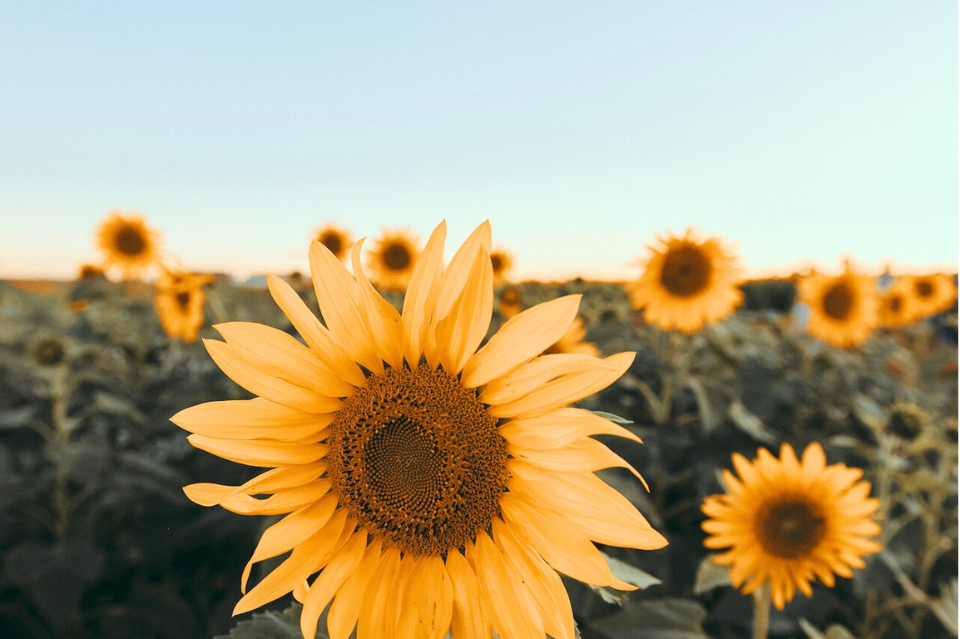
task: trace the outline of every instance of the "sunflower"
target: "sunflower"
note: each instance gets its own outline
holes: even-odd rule
[[[515,286],[506,286],[501,289],[499,296],[499,310],[502,315],[509,319],[520,313],[522,308],[521,303],[521,294],[519,289]]]
[[[203,286],[213,280],[209,276],[163,270],[157,286],[155,302],[161,325],[166,333],[171,337],[189,342],[194,342],[204,319],[203,309],[205,298]]]
[[[643,309],[645,320],[665,330],[677,329],[685,333],[695,333],[707,323],[720,320],[731,314],[742,301],[743,295],[737,286],[739,279],[739,271],[734,257],[726,251],[718,238],[697,239],[692,228],[681,237],[671,235],[659,239],[660,246],[650,246],[651,254],[638,281],[630,285],[631,299],[635,308]]]
[[[98,246],[105,255],[104,268],[108,269],[115,265],[120,268],[125,278],[136,278],[146,269],[158,263],[158,233],[147,225],[141,216],[134,214],[124,216],[114,211],[99,227],[97,233]]]
[[[912,298],[915,309],[915,319],[920,319],[934,315],[950,308],[956,299],[957,295],[957,288],[950,276],[940,273],[930,275],[906,278],[912,293]]]
[[[350,232],[333,223],[328,223],[315,232],[314,240],[321,243],[327,248],[341,261],[346,258],[353,243],[351,237]]]
[[[798,285],[799,299],[810,307],[811,311],[807,332],[840,348],[856,347],[868,337],[878,323],[878,298],[873,278],[853,271],[849,265],[841,275],[832,277],[814,272],[802,278]]]
[[[408,229],[383,229],[373,248],[368,254],[367,267],[371,272],[374,283],[382,290],[403,290],[410,282],[420,251],[416,235]]]
[[[840,464],[825,466],[825,456],[820,444],[812,443],[806,448],[800,462],[790,444],[782,444],[779,460],[763,448],[752,463],[738,453],[732,457],[739,479],[727,470],[722,473],[729,493],[708,497],[701,508],[708,518],[701,526],[708,535],[703,544],[709,549],[730,549],[713,557],[716,564],[730,566],[730,577],[734,586],[749,595],[769,581],[774,605],[780,610],[792,599],[796,589],[811,597],[810,581],[817,577],[830,588],[835,584],[834,574],[852,578],[851,568],[865,567],[861,557],[881,550],[880,543],[866,538],[879,534],[881,529],[871,516],[879,508],[879,500],[868,497],[871,487],[867,481],[859,481],[863,471]]]
[[[500,284],[506,281],[506,274],[513,268],[513,255],[508,251],[502,248],[496,248],[490,254],[491,263],[493,275],[494,284]]]
[[[592,343],[582,341],[586,334],[583,322],[580,317],[576,317],[564,335],[544,352],[548,354],[559,353],[578,353],[590,355],[595,357],[599,355],[599,349]]]
[[[918,318],[914,302],[914,296],[909,281],[901,278],[889,287],[880,299],[878,304],[879,312],[879,322],[881,326],[893,328],[902,327],[910,324]]]
[[[301,630],[308,639],[314,638],[321,612],[330,604],[326,623],[331,639],[347,639],[356,625],[358,639],[389,636],[406,637],[490,637],[493,629],[505,638],[575,637],[571,606],[558,572],[591,584],[633,589],[613,575],[593,542],[643,549],[661,548],[667,542],[628,501],[593,474],[602,467],[631,467],[589,435],[612,434],[640,441],[628,431],[588,411],[565,406],[611,384],[627,369],[635,354],[622,353],[603,359],[580,355],[539,355],[562,336],[576,315],[580,296],[566,296],[535,307],[511,319],[479,351],[491,320],[493,299],[489,223],[481,224],[443,269],[444,223],[431,236],[410,280],[401,315],[373,289],[360,264],[361,241],[352,250],[353,277],[328,249],[315,242],[310,248],[311,270],[324,327],[285,281],[270,275],[268,289],[307,345],[281,330],[237,321],[216,326],[227,342],[205,340],[213,360],[234,380],[259,398],[213,402],[187,408],[173,417],[195,447],[240,463],[271,469],[239,487],[197,483],[184,488],[189,498],[204,506],[220,505],[240,514],[287,515],[266,530],[243,573],[244,592],[252,564],[293,552],[239,601],[234,614],[251,610],[291,592],[302,602]]]

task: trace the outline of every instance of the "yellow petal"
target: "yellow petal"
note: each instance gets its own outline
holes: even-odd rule
[[[216,484],[199,483],[188,486],[184,489],[189,498],[196,503],[203,506],[210,506],[222,504],[226,499],[242,493],[247,495],[264,494],[271,494],[301,486],[311,483],[325,472],[327,464],[324,460],[311,464],[288,466],[283,466],[269,470],[257,476],[240,486],[227,486]]]
[[[376,571],[368,586],[360,607],[357,628],[357,638],[364,637],[390,639],[395,636],[398,610],[397,606],[403,599],[403,591],[398,587],[398,581],[402,582],[403,573],[398,574],[401,567],[400,551],[395,547],[388,547],[384,552]]]
[[[638,443],[643,443],[635,434],[605,418],[582,409],[566,407],[542,415],[516,419],[507,422],[498,428],[498,433],[508,441],[522,448],[537,450],[548,450],[561,448],[576,440],[595,435],[612,435],[629,439]]]
[[[440,276],[442,269],[443,252],[446,229],[446,222],[441,222],[432,233],[423,252],[415,265],[404,299],[402,317],[404,327],[406,360],[412,368],[417,366],[423,353],[427,332],[430,326],[430,319],[434,310],[438,293]]]
[[[353,360],[362,365],[375,374],[383,374],[383,363],[377,352],[374,342],[365,325],[356,301],[359,290],[357,283],[346,270],[341,262],[324,246],[318,242],[313,242],[310,247],[309,254],[313,283],[321,313],[332,335]]]
[[[489,222],[484,222],[472,233],[456,252],[450,263],[441,275],[440,288],[436,305],[435,316],[435,321],[441,320],[449,315],[457,301],[461,297],[469,279],[473,276],[476,265],[476,257],[485,248],[488,255],[491,248],[491,231]]]
[[[479,396],[480,401],[492,405],[508,404],[524,397],[549,382],[562,379],[566,375],[599,371],[612,371],[610,365],[601,359],[583,354],[547,354],[539,357],[490,382],[483,390]]]
[[[609,365],[608,369],[567,374],[548,382],[517,400],[504,404],[490,406],[487,413],[496,417],[521,417],[539,414],[558,408],[593,394],[613,383],[629,368],[635,354],[630,352],[613,355],[600,361]]]
[[[320,479],[305,485],[278,492],[265,499],[258,499],[243,493],[237,493],[222,497],[219,501],[219,505],[229,511],[244,515],[261,515],[265,516],[289,513],[315,501],[330,491],[331,483],[329,479]],[[183,488],[189,499],[194,496],[207,497],[202,493],[216,484],[194,484]]]
[[[335,413],[318,414],[306,413],[259,397],[247,400],[229,400],[208,402],[190,407],[179,412],[169,419],[181,428],[193,433],[224,439],[272,439],[280,441],[297,441],[321,433],[334,419]]]
[[[286,282],[277,276],[270,274],[267,278],[268,287],[272,297],[317,357],[323,360],[347,382],[357,387],[365,385],[365,376],[359,367],[331,336],[327,328],[322,325],[317,317],[308,309],[294,289]]]
[[[331,639],[349,639],[356,624],[362,602],[374,573],[380,562],[382,543],[375,538],[367,548],[360,563],[338,591],[328,613],[327,621],[328,633]]]
[[[314,391],[318,394],[333,397],[344,397],[354,394],[354,386],[342,380],[338,374],[292,336],[275,328],[253,322],[227,322],[212,326],[224,337],[229,346],[242,358],[253,367],[269,375]]]
[[[341,533],[347,518],[346,509],[339,509],[324,526],[308,539],[296,547],[288,558],[271,572],[237,603],[233,613],[235,615],[252,610],[291,592],[297,585],[321,567],[324,561],[341,540]]]
[[[439,362],[449,374],[456,375],[460,373],[467,360],[478,348],[488,331],[492,315],[493,300],[492,269],[489,253],[482,248],[475,255],[462,292],[450,308],[450,312],[435,323],[434,331]]]
[[[402,366],[404,332],[401,318],[397,310],[377,292],[364,274],[360,258],[360,254],[363,242],[362,238],[353,245],[352,254],[353,268],[359,291],[358,301],[359,309],[366,327],[370,334],[379,357],[393,367]]]
[[[551,568],[534,552],[515,537],[501,519],[495,517],[492,522],[492,527],[495,541],[509,564],[527,586],[542,619],[548,635],[557,639],[575,639],[576,633],[572,610],[568,595],[558,574]]]
[[[473,566],[480,582],[480,596],[493,622],[494,627],[499,636],[505,639],[526,639],[545,636],[544,626],[528,589],[507,563],[500,551],[485,531],[480,531],[473,547],[474,554]]]
[[[545,451],[525,449],[509,443],[506,450],[515,457],[520,457],[532,465],[559,473],[568,472],[580,472],[587,471],[591,472],[605,468],[618,467],[628,469],[649,490],[644,479],[632,466],[601,443],[593,439],[585,438],[573,442],[560,449]]]
[[[545,509],[539,509],[513,494],[507,493],[499,501],[506,522],[518,538],[528,544],[556,570],[585,583],[600,586],[610,586],[623,590],[635,590],[636,587],[614,577],[600,552],[580,530],[561,514]]]
[[[465,387],[474,388],[485,384],[539,355],[562,337],[576,317],[581,295],[568,295],[533,307],[508,320],[483,348],[471,357],[465,366],[461,380]]]
[[[348,578],[358,567],[364,554],[368,534],[361,530],[354,533],[324,568],[309,589],[303,600],[303,608],[301,614],[301,630],[305,639],[315,639],[319,617],[330,601]]]
[[[327,454],[329,447],[324,444],[311,444],[279,442],[256,440],[227,440],[193,434],[186,438],[195,447],[231,461],[251,466],[268,467],[287,465],[307,464],[319,460]]]
[[[480,598],[479,583],[475,573],[469,563],[458,550],[453,549],[447,553],[446,567],[453,585],[453,604],[451,622],[451,629],[453,637],[457,639],[492,636],[492,629],[488,616]]]
[[[340,400],[319,394],[314,391],[269,375],[255,368],[242,358],[226,343],[214,340],[207,339],[203,341],[211,357],[224,373],[240,386],[253,393],[276,403],[310,413],[328,413],[338,410],[341,405]]]
[[[413,565],[404,588],[403,603],[397,628],[396,637],[415,637],[429,639],[443,639],[450,627],[453,603],[453,588],[442,558],[438,556],[420,557]]]

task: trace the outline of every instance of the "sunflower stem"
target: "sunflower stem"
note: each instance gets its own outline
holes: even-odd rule
[[[770,582],[766,581],[760,588],[753,593],[754,599],[754,608],[753,639],[767,639],[769,626],[771,599],[771,589]]]

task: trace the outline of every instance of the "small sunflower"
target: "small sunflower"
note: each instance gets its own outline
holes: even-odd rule
[[[681,237],[671,235],[659,239],[659,246],[649,246],[652,255],[647,259],[641,278],[630,286],[631,299],[635,308],[643,309],[645,321],[666,330],[676,329],[686,333],[698,332],[706,323],[720,320],[731,314],[741,303],[743,295],[737,286],[740,279],[735,257],[728,253],[717,238],[698,239],[691,228]]]
[[[929,413],[919,406],[911,402],[902,401],[893,404],[886,426],[887,431],[900,438],[909,441],[915,440],[929,427],[931,420]]]
[[[957,289],[951,277],[945,274],[938,273],[930,275],[918,276],[906,278],[912,293],[912,298],[915,311],[915,319],[920,319],[934,315],[950,308],[956,299],[957,295]]]
[[[509,319],[520,313],[522,309],[521,300],[521,294],[519,289],[515,286],[506,286],[501,289],[499,296],[499,310],[502,315]]]
[[[878,323],[878,298],[873,278],[856,272],[848,265],[843,274],[833,277],[814,272],[802,278],[798,285],[799,299],[810,307],[811,312],[807,331],[816,337],[841,348],[858,347],[871,333]]]
[[[83,264],[79,270],[77,280],[90,280],[104,277],[103,269],[99,265]]]
[[[880,543],[866,538],[880,534],[881,528],[871,517],[879,506],[879,500],[869,497],[871,485],[861,480],[862,470],[838,464],[828,466],[820,444],[811,443],[799,462],[791,445],[782,444],[779,460],[763,448],[752,463],[738,453],[732,457],[739,479],[726,469],[723,474],[728,494],[708,496],[701,508],[708,518],[701,526],[708,535],[703,544],[708,548],[728,550],[713,557],[716,564],[730,566],[731,583],[747,595],[770,582],[773,604],[780,610],[792,599],[797,589],[811,597],[810,581],[817,577],[830,588],[835,584],[834,574],[852,578],[852,568],[864,568],[862,557],[881,550]]]
[[[376,286],[382,290],[403,290],[410,281],[417,261],[420,255],[419,243],[415,234],[407,228],[399,229],[383,229],[373,248],[368,252],[366,265],[371,274],[371,278]]]
[[[888,288],[879,301],[879,324],[884,327],[897,328],[909,325],[917,319],[917,314],[914,302],[914,297],[909,281],[901,277]]]
[[[603,359],[579,355],[539,355],[561,337],[576,315],[580,296],[567,296],[534,307],[510,320],[480,349],[491,320],[493,300],[489,224],[482,224],[443,268],[444,223],[436,228],[414,270],[401,313],[376,292],[362,270],[359,242],[352,250],[353,277],[328,249],[316,242],[309,248],[312,276],[324,326],[287,284],[273,275],[267,279],[271,294],[307,344],[280,330],[240,321],[215,326],[227,342],[204,340],[212,357],[228,376],[258,397],[253,399],[211,402],[183,410],[171,419],[189,432],[193,446],[240,463],[271,469],[239,487],[197,483],[184,489],[190,499],[205,506],[220,505],[239,514],[287,515],[266,530],[243,574],[244,591],[253,563],[292,553],[239,601],[234,613],[249,611],[290,592],[302,602],[301,631],[313,639],[321,612],[329,606],[326,625],[331,639],[347,639],[356,625],[358,639],[389,637],[491,637],[493,629],[505,639],[549,636],[573,639],[575,632],[571,606],[558,572],[591,584],[633,589],[613,575],[594,542],[643,549],[661,548],[667,542],[632,505],[593,473],[602,467],[630,467],[590,435],[613,434],[639,441],[630,432],[590,412],[565,406],[611,384],[627,369],[635,354],[622,353]]]
[[[194,342],[204,319],[203,308],[206,297],[202,287],[213,280],[209,276],[163,270],[158,282],[155,302],[161,325],[168,336],[188,342]]]
[[[146,269],[158,263],[159,259],[158,245],[159,234],[148,226],[141,216],[135,214],[125,215],[115,212],[102,222],[97,231],[97,241],[99,247],[105,256],[103,268],[108,269],[115,266],[121,269],[125,278],[136,278]]]
[[[352,246],[353,242],[349,231],[333,223],[328,223],[315,232],[314,240],[324,245],[338,259],[342,261],[347,257]]]
[[[582,341],[586,334],[582,319],[577,317],[562,337],[544,352],[548,354],[575,353],[585,354],[596,357],[599,356],[599,349],[592,343]]]
[[[495,248],[490,255],[494,282],[495,286],[506,281],[506,276],[513,266],[513,255],[508,251],[502,248]]]

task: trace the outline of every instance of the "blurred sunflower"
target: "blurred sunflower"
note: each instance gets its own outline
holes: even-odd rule
[[[536,306],[508,321],[479,351],[491,320],[493,298],[489,224],[480,225],[443,269],[444,223],[431,236],[413,274],[401,315],[373,289],[360,264],[361,242],[352,248],[353,277],[328,249],[315,242],[310,249],[311,270],[324,327],[285,281],[269,276],[269,290],[307,345],[279,330],[252,323],[234,322],[216,326],[227,342],[205,340],[212,358],[230,377],[259,398],[210,402],[183,410],[171,419],[189,432],[192,445],[233,461],[271,469],[239,487],[205,484],[188,485],[184,491],[195,502],[244,514],[287,515],[265,531],[243,575],[244,591],[253,563],[293,552],[239,601],[234,613],[249,611],[292,591],[303,604],[300,628],[307,639],[314,638],[321,612],[329,605],[327,623],[330,639],[347,639],[356,625],[358,638],[407,637],[491,637],[493,629],[504,638],[575,637],[572,609],[558,572],[592,584],[633,589],[613,575],[593,542],[645,549],[661,548],[667,542],[628,501],[593,474],[602,467],[630,467],[590,435],[613,434],[640,441],[628,431],[592,413],[565,406],[609,385],[627,369],[635,354],[621,353],[602,360],[582,355],[539,355],[563,334],[576,315],[580,296],[567,296]]]
[[[701,526],[708,535],[703,544],[709,549],[730,549],[713,557],[716,564],[730,566],[730,577],[734,586],[749,595],[769,581],[774,605],[781,610],[793,597],[797,589],[811,597],[810,581],[817,577],[830,588],[835,584],[834,574],[852,578],[852,569],[865,567],[861,557],[881,550],[880,543],[866,538],[880,534],[881,528],[871,517],[879,506],[879,500],[868,497],[871,487],[867,481],[859,481],[863,471],[840,464],[825,466],[825,456],[820,444],[812,443],[806,449],[800,462],[790,444],[782,444],[779,460],[763,448],[752,463],[737,453],[732,458],[740,479],[725,469],[723,474],[728,494],[708,496],[701,508],[708,518]]]
[[[513,317],[519,313],[522,309],[521,302],[521,295],[519,289],[515,286],[506,286],[501,289],[499,296],[499,310],[501,314],[508,319]]]
[[[879,301],[879,322],[881,326],[893,328],[902,327],[910,324],[918,317],[913,302],[913,293],[908,280],[901,278],[896,281],[888,288]]]
[[[104,277],[103,269],[99,265],[83,264],[78,273],[77,280],[89,280]]]
[[[105,256],[103,265],[106,270],[114,266],[121,269],[124,278],[136,278],[146,269],[160,262],[158,248],[159,234],[148,226],[141,216],[134,214],[124,216],[115,212],[103,221],[97,231],[98,246]]]
[[[513,268],[513,255],[509,252],[502,248],[497,248],[492,251],[490,255],[494,284],[497,285],[506,281],[506,274]]]
[[[929,427],[931,420],[929,413],[915,403],[904,401],[900,401],[893,404],[886,426],[887,431],[900,438],[909,441],[915,440]]]
[[[586,334],[581,317],[576,317],[562,337],[544,352],[548,354],[579,353],[589,355],[596,357],[599,356],[599,349],[592,343],[582,341]]]
[[[631,299],[635,308],[643,309],[645,321],[665,330],[676,329],[686,333],[698,332],[706,323],[720,320],[731,314],[742,301],[743,295],[737,286],[740,279],[735,257],[728,253],[717,238],[697,239],[692,228],[681,237],[670,235],[658,239],[659,245],[649,247],[652,254],[647,260],[641,278],[630,286]]]
[[[915,311],[915,319],[920,319],[934,315],[950,308],[956,299],[957,295],[957,289],[951,277],[945,274],[938,273],[929,275],[911,277],[907,279],[912,292],[912,298]]]
[[[844,273],[833,277],[814,272],[800,279],[798,286],[799,299],[810,307],[811,312],[807,331],[816,337],[841,348],[857,347],[869,336],[878,323],[878,298],[873,278],[853,271],[848,263]]]
[[[383,229],[372,250],[367,255],[367,267],[371,272],[371,277],[374,283],[382,290],[403,290],[410,281],[420,252],[418,240],[415,234],[408,229]]]
[[[333,223],[328,223],[315,232],[314,240],[324,245],[338,259],[342,261],[346,258],[353,243],[349,231]]]
[[[212,281],[211,276],[179,272],[172,272],[165,269],[161,274],[157,287],[155,302],[161,325],[168,336],[188,342],[194,342],[204,319],[203,308],[205,300],[204,286]]]

